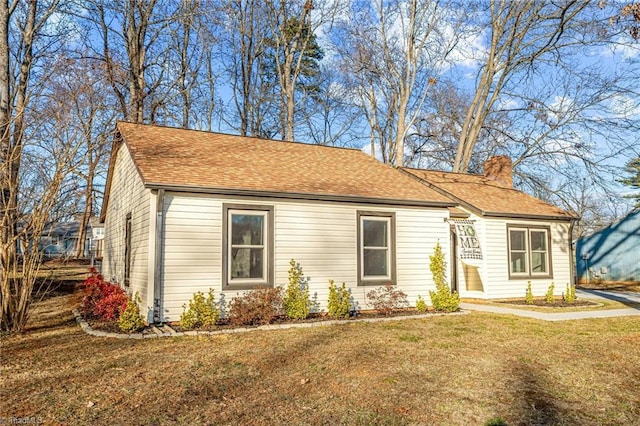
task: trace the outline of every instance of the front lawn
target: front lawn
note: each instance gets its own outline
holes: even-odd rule
[[[640,322],[637,317],[583,320],[553,323],[486,313],[378,323],[360,323],[326,327],[254,332],[239,334],[141,340],[125,340],[91,337],[81,332],[69,310],[80,303],[78,292],[49,298],[36,304],[26,335],[2,338],[0,418],[30,416],[50,424],[416,424],[480,425],[498,416],[510,424],[639,424],[640,418]]]

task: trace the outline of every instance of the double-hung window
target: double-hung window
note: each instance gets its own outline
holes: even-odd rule
[[[251,288],[261,286],[271,286],[273,282],[273,207],[268,206],[236,205],[225,204],[223,208],[224,212],[223,277],[225,288]]]
[[[531,277],[551,277],[550,237],[550,233],[549,228],[518,226],[508,226],[509,260],[509,273],[512,278]]]
[[[390,283],[395,285],[395,217],[394,213],[368,212],[358,212],[358,285],[377,285]]]

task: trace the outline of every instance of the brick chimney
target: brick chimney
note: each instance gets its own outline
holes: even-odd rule
[[[511,158],[505,155],[500,156],[494,156],[489,158],[484,164],[484,176],[492,179],[500,183],[509,187],[513,187],[512,166]]]

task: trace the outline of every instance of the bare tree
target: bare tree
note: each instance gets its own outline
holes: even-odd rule
[[[340,45],[336,46],[343,61],[342,69],[348,73],[352,89],[360,100],[359,104],[368,121],[372,156],[378,148],[384,162],[402,166],[405,162],[405,141],[423,110],[431,89],[444,69],[446,59],[458,42],[465,20],[465,11],[443,1],[419,2],[415,0],[397,0],[393,1],[376,1],[372,5],[360,4],[352,9],[353,15],[341,23]]]
[[[108,81],[119,103],[121,116],[132,122],[154,121],[158,111],[164,107],[168,91],[159,91],[164,82],[166,67],[164,62],[168,60],[167,49],[170,44],[165,39],[168,33],[167,28],[176,18],[177,9],[172,1],[146,0],[142,1],[130,0],[107,1],[103,0],[92,0],[82,4],[86,9],[86,13],[81,14],[80,18],[89,24],[91,35],[87,38],[92,41],[95,36],[100,40],[100,47],[95,46],[90,40],[87,47],[94,50],[97,57],[105,62]]]
[[[189,128],[189,117],[192,105],[192,101],[191,90],[195,82],[199,67],[201,63],[196,57],[195,62],[191,60],[193,55],[199,55],[197,48],[197,43],[192,44],[193,28],[196,24],[197,16],[197,2],[192,0],[183,0],[178,18],[180,31],[176,35],[176,42],[173,47],[177,50],[180,61],[180,66],[177,81],[178,90],[182,101],[182,128]]]
[[[105,65],[100,61],[85,59],[74,59],[62,54],[52,66],[55,71],[47,101],[43,103],[46,110],[66,111],[70,119],[65,123],[56,122],[66,127],[65,139],[60,142],[69,145],[78,146],[77,166],[74,170],[75,176],[79,177],[76,187],[70,188],[73,192],[66,194],[67,199],[76,198],[81,211],[78,220],[80,224],[76,249],[76,257],[85,256],[85,245],[87,228],[90,218],[96,211],[96,202],[100,197],[95,185],[96,177],[105,172],[110,140],[114,126],[116,111],[116,104],[108,93]]]
[[[585,24],[579,20],[580,14],[589,5],[588,1],[571,1],[556,3],[529,1],[516,2],[504,0],[490,0],[490,39],[486,57],[477,78],[475,93],[467,111],[460,135],[453,170],[459,172],[467,171],[474,148],[487,117],[493,110],[501,95],[509,83],[522,84],[522,80],[514,82],[523,72],[531,71],[537,63],[549,60],[562,60],[562,55],[579,43],[575,36],[576,24]]]
[[[29,119],[39,121],[42,125],[29,128],[27,132],[29,144],[25,144],[23,160],[30,165],[22,170],[20,176],[20,196],[18,220],[19,226],[10,244],[20,247],[20,255],[14,258],[14,266],[0,283],[3,293],[3,312],[1,328],[11,332],[23,332],[29,317],[31,303],[41,288],[36,286],[43,253],[40,246],[40,242],[45,230],[50,223],[51,213],[62,199],[61,195],[68,191],[67,185],[73,185],[73,179],[69,179],[75,172],[78,165],[79,136],[70,124],[74,118],[65,111],[47,108],[28,114]],[[42,106],[51,105],[43,101]]]
[[[220,10],[220,19],[224,33],[222,38],[224,61],[227,65],[225,71],[230,80],[230,84],[233,91],[233,101],[235,113],[226,119],[233,127],[237,127],[241,135],[269,136],[275,133],[271,128],[268,112],[272,107],[274,98],[276,81],[269,71],[270,66],[267,52],[270,48],[269,37],[269,26],[265,21],[266,8],[263,2],[252,0],[228,0]],[[232,123],[237,118],[237,124]]]
[[[273,47],[272,59],[278,80],[280,106],[279,110],[282,139],[290,141],[294,139],[295,118],[296,107],[300,100],[299,97],[304,97],[309,93],[317,90],[317,84],[303,84],[304,77],[311,78],[316,77],[319,73],[319,66],[318,61],[325,55],[317,42],[317,31],[324,25],[328,25],[334,16],[337,4],[330,2],[323,2],[317,9],[312,0],[296,1],[281,0],[277,2],[267,2],[267,19],[270,26],[270,42]]]
[[[32,0],[27,3],[3,0],[0,4],[0,151],[1,160],[0,193],[0,230],[1,234],[0,273],[0,282],[2,294],[2,310],[0,320],[3,330],[20,330],[24,325],[31,293],[30,279],[18,279],[16,243],[18,235],[17,229],[19,206],[20,174],[23,160],[26,120],[29,103],[33,97],[29,95],[33,66],[41,56],[42,52],[36,47],[36,43],[43,35],[45,25],[58,6],[58,1],[40,2]],[[51,35],[51,40],[46,46],[55,45],[55,37]],[[28,275],[29,271],[21,272]]]
[[[301,110],[300,114],[303,124],[299,129],[299,133],[304,133],[306,140],[319,145],[344,146],[351,146],[355,144],[362,130],[357,124],[357,120],[360,114],[358,110],[354,109],[348,99],[349,95],[348,90],[341,81],[341,75],[335,70],[334,64],[330,63],[322,66],[320,77],[318,94],[307,98],[307,102]]]

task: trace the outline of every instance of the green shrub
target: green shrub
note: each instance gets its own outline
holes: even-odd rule
[[[549,303],[553,303],[554,301],[554,288],[555,286],[553,282],[552,282],[548,288],[547,292],[545,294],[546,302]]]
[[[249,325],[268,324],[283,313],[283,296],[281,287],[276,287],[272,288],[261,288],[252,290],[239,297],[233,298],[230,304],[229,315],[230,321],[232,325]]]
[[[445,279],[446,267],[445,257],[439,242],[438,242],[434,250],[434,254],[430,256],[430,269],[435,283],[436,291],[429,291],[432,305],[436,311],[445,312],[453,312],[458,310],[460,302],[459,296],[456,291],[452,293]]]
[[[425,300],[420,296],[418,296],[418,298],[416,302],[416,310],[423,313],[427,312],[427,304]]]
[[[288,284],[283,301],[286,315],[291,319],[298,320],[307,318],[311,309],[311,301],[309,297],[309,289],[308,284],[301,267],[293,258],[290,262],[290,268],[288,272]]]
[[[130,333],[135,332],[143,328],[145,324],[144,318],[141,315],[139,306],[140,300],[137,291],[133,299],[129,298],[125,308],[121,313],[118,320],[118,326],[121,331]]]
[[[564,301],[568,303],[574,303],[576,299],[575,290],[575,285],[571,285],[567,283],[566,286],[566,292],[564,296]]]
[[[489,420],[485,423],[485,426],[507,426],[507,424],[505,420],[499,417],[496,417]]]
[[[408,306],[407,296],[403,291],[396,289],[390,284],[386,284],[385,286],[378,289],[371,290],[366,296],[370,305],[376,310],[386,315],[390,314],[395,310]]]
[[[525,296],[525,303],[529,305],[533,304],[534,302],[534,297],[532,291],[532,285],[531,281],[528,281]]]
[[[348,318],[350,314],[350,294],[344,282],[340,288],[336,286],[333,280],[329,280],[329,293],[327,306],[329,315],[336,318]]]
[[[186,305],[183,305],[183,312],[180,317],[180,324],[182,328],[187,329],[206,327],[214,327],[220,316],[220,312],[215,302],[213,290],[210,289],[206,298],[202,292],[198,292],[194,293],[193,297],[189,302],[188,309]]]

